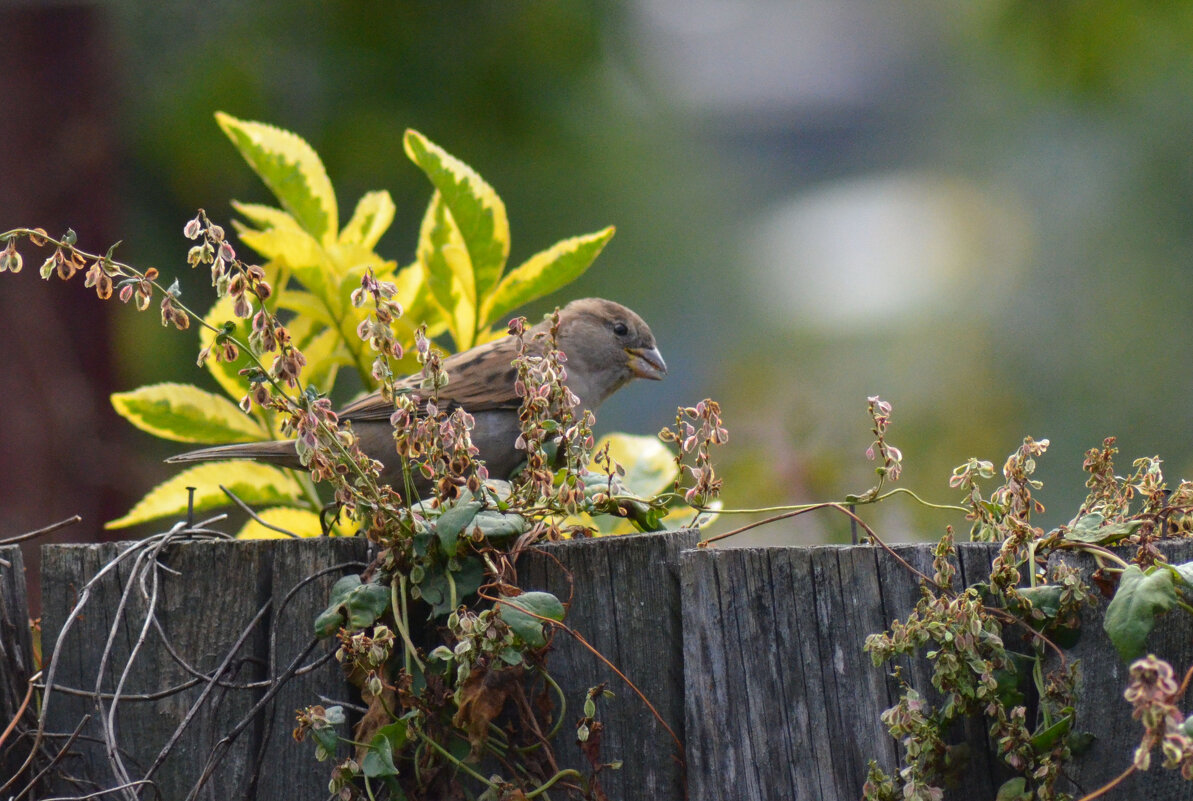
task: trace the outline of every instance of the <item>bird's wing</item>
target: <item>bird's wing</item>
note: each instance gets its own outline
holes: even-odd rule
[[[445,410],[461,408],[470,413],[492,410],[520,408],[521,400],[515,392],[516,370],[512,365],[516,352],[516,343],[513,337],[503,338],[449,357],[441,364],[449,379],[448,384],[439,391],[439,407]],[[388,420],[394,411],[393,404],[375,392],[346,405],[339,412],[339,417],[352,421]],[[419,390],[421,376],[415,375],[395,383],[395,391],[408,393]],[[422,390],[421,395],[430,394]]]

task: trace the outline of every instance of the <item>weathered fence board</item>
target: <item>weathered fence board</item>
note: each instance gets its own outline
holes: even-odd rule
[[[884,630],[892,620],[906,618],[920,597],[919,580],[892,555],[876,547],[820,547],[692,550],[680,556],[687,697],[686,729],[690,801],[846,800],[859,799],[870,757],[891,773],[898,751],[878,718],[899,696],[889,667],[875,668],[862,648],[866,635]],[[1081,639],[1068,658],[1082,660],[1082,697],[1092,700],[1080,707],[1075,729],[1096,735],[1094,747],[1071,764],[1069,791],[1078,794],[1096,789],[1126,769],[1142,732],[1122,694],[1128,674],[1101,627],[1107,599],[1083,614]],[[970,761],[959,786],[946,791],[946,798],[962,801],[993,799],[1000,785],[1013,774],[993,755],[985,720],[973,718],[958,726],[953,736],[969,745]],[[1162,770],[1155,754],[1153,770],[1133,777],[1108,797],[1164,800],[1193,798],[1193,788],[1175,772]],[[1186,615],[1169,615],[1154,631],[1148,643],[1181,673],[1193,662],[1193,621]],[[986,581],[998,545],[964,542],[958,546],[956,586]],[[925,659],[897,659],[905,679],[932,703],[940,697],[930,685],[931,665]],[[931,545],[896,545],[893,550],[912,567],[930,576],[932,572]],[[1193,542],[1162,542],[1159,547],[1173,564],[1193,560]],[[1086,582],[1096,566],[1091,558],[1066,554],[1062,558],[1081,569]]]
[[[33,654],[26,599],[26,588],[23,559],[20,546],[0,546],[0,731],[14,720],[26,696],[29,678],[33,673]],[[0,748],[0,785],[15,774],[25,760],[26,751],[20,748],[14,731]],[[32,717],[33,704],[24,713],[26,721]]]
[[[1102,626],[1108,600],[1097,593],[1097,606],[1085,608],[1082,615],[1080,639],[1067,656],[1080,661],[1082,697],[1098,701],[1079,705],[1075,729],[1093,734],[1095,738],[1089,750],[1074,759],[1072,770],[1066,772],[1078,782],[1069,792],[1089,792],[1111,780],[1127,768],[1143,733],[1141,724],[1131,718],[1131,705],[1122,697],[1128,678],[1128,665],[1119,658]],[[1150,801],[1186,801],[1193,797],[1193,784],[1181,778],[1178,772],[1161,768],[1162,759],[1158,751],[1153,753],[1151,770],[1128,777],[1107,799],[1146,799]],[[1146,642],[1149,650],[1170,662],[1176,672],[1178,683],[1193,662],[1193,616],[1176,610],[1162,617]],[[1172,564],[1193,561],[1193,540],[1159,542],[1159,549]],[[1097,566],[1091,556],[1066,553],[1064,561],[1080,570],[1086,584]],[[1134,554],[1135,548],[1113,548],[1121,558],[1128,559]]]
[[[278,676],[290,669],[312,664],[321,653],[326,655],[326,661],[315,669],[288,679],[271,703],[266,719],[269,727],[260,738],[261,746],[255,760],[263,766],[256,793],[245,797],[262,799],[325,798],[330,764],[315,761],[312,744],[297,745],[292,738],[296,710],[317,703],[329,705],[352,699],[345,697],[349,689],[340,664],[330,657],[335,647],[326,643],[315,645],[313,619],[327,605],[331,586],[341,576],[363,570],[371,555],[368,542],[362,538],[337,538],[327,542],[350,542],[354,545],[337,545],[331,554],[326,549],[284,547],[274,552],[272,597],[275,618],[272,628],[275,636],[266,676]]]
[[[253,707],[266,699],[267,687],[311,641],[313,618],[326,604],[329,585],[343,573],[361,571],[369,543],[358,539],[172,543],[156,554],[143,542],[43,548],[43,638],[48,680],[53,681],[46,705],[47,734],[68,735],[90,714],[63,772],[101,788],[152,780],[160,797],[214,799],[276,797],[320,799],[326,796],[327,766],[316,765],[308,749],[291,746],[271,755],[256,777],[263,742],[289,735],[295,707],[317,702],[317,693],[341,694],[345,683],[335,665],[289,681],[259,716]],[[283,605],[289,591],[322,568],[342,566],[318,578]],[[303,663],[313,662],[331,646],[324,642]],[[197,796],[191,790],[206,771],[212,773]],[[104,747],[104,727],[119,749]],[[107,564],[109,572],[88,587],[87,583]]]
[[[575,595],[565,621],[639,687],[682,742],[684,683],[678,571],[679,551],[697,544],[699,532],[689,531],[563,542],[545,546],[542,553],[526,552],[516,564],[523,588],[549,591],[566,601],[573,586]],[[574,743],[574,724],[583,714],[581,709],[587,689],[605,681],[617,697],[598,702],[597,717],[605,726],[602,744],[603,761],[623,760],[622,769],[600,773],[601,785],[610,799],[648,799],[662,801],[683,799],[683,773],[672,738],[627,685],[618,676],[572,638],[559,631],[555,636],[548,669],[564,691],[568,707],[556,748],[561,765],[586,769],[587,763]],[[565,570],[571,573],[574,582],[570,585]]]
[[[895,555],[868,545],[696,550],[696,531],[553,544],[523,555],[517,565],[522,586],[573,598],[567,621],[641,689],[686,745],[686,775],[670,736],[617,674],[564,632],[556,632],[549,669],[564,689],[568,707],[556,748],[562,766],[586,767],[573,735],[586,689],[606,681],[617,697],[598,703],[603,760],[623,760],[623,769],[601,773],[601,784],[611,800],[646,799],[717,801],[858,799],[870,758],[891,772],[900,754],[878,717],[899,695],[888,665],[876,669],[862,650],[865,637],[908,615],[920,597],[919,581],[907,566],[932,574],[931,545],[895,545]],[[289,738],[296,707],[347,700],[348,688],[335,661],[317,662],[333,645],[313,642],[311,626],[337,576],[360,570],[368,560],[368,543],[361,539],[171,543],[155,554],[146,543],[48,547],[43,550],[44,651],[54,687],[47,702],[47,733],[59,744],[87,717],[70,756],[57,766],[55,791],[75,796],[149,778],[158,792],[142,787],[141,798],[326,798],[327,766]],[[1106,599],[1084,612],[1082,637],[1068,658],[1081,660],[1083,699],[1076,728],[1098,739],[1069,769],[1074,794],[1094,789],[1124,770],[1141,732],[1121,694],[1128,674],[1100,627]],[[989,800],[1010,773],[992,753],[984,720],[959,723],[955,737],[970,744],[970,767],[946,798]],[[0,567],[0,656],[9,667],[28,653],[18,552],[0,551],[13,568]],[[1154,632],[1148,644],[1183,672],[1193,661],[1193,620],[1173,613]],[[1156,761],[1152,771],[1132,778],[1109,797],[1190,798],[1190,786]],[[985,580],[997,545],[963,543],[957,548],[958,587]],[[927,661],[900,659],[904,678],[933,702]],[[0,704],[19,703],[25,680],[9,669],[0,685]],[[1193,561],[1193,541],[1159,545],[1172,562]],[[1085,556],[1064,555],[1088,579],[1096,564]],[[163,757],[163,746],[189,714],[193,718]],[[214,770],[200,793],[189,792],[209,764]],[[109,727],[119,748],[113,753],[104,747],[104,725]],[[304,669],[275,690],[267,689],[300,665]]]
[[[881,629],[883,610],[874,549],[826,548],[711,549],[686,552],[681,559],[687,713],[688,792],[693,801],[756,799],[853,799],[858,797],[868,757],[893,756],[893,749],[871,730],[888,698],[882,673],[874,670],[860,649],[865,634]]]

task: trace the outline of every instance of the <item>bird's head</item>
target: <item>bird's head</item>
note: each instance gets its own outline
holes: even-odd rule
[[[610,395],[636,377],[660,381],[668,372],[650,328],[635,312],[615,302],[595,297],[572,301],[560,311],[559,348],[567,355],[568,385],[586,408],[594,409]],[[539,325],[549,326],[549,321]]]

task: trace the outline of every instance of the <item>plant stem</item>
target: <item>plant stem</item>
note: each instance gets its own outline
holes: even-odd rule
[[[405,646],[405,667],[408,674],[412,673],[411,668],[411,659],[416,663],[421,671],[425,671],[425,667],[416,654],[414,645],[409,635],[408,622],[408,612],[406,604],[406,574],[398,574],[396,581],[391,581],[391,605],[394,612],[395,623]]]
[[[414,731],[422,740],[459,768],[488,787],[496,791],[499,787],[453,755],[442,746],[419,729],[415,728]]]
[[[579,779],[583,777],[576,769],[566,769],[560,771],[539,787],[524,796],[528,799],[534,798],[543,793],[560,780],[564,778],[574,778]]]

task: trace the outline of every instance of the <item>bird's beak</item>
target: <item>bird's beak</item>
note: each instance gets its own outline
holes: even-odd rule
[[[637,377],[653,380],[661,380],[667,373],[667,368],[663,358],[657,348],[626,348],[625,350],[629,357],[629,370]]]

